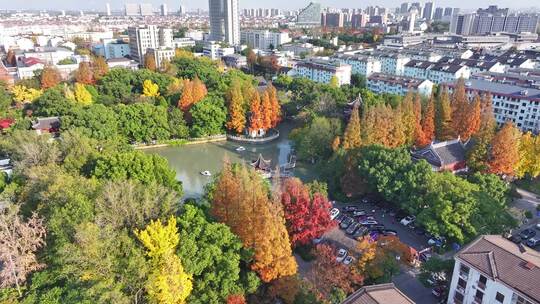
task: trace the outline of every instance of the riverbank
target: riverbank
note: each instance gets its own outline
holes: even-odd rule
[[[195,138],[184,140],[172,140],[169,142],[160,143],[148,145],[135,145],[133,146],[135,150],[142,150],[158,148],[170,147],[188,145],[192,145],[208,143],[226,141],[228,136],[224,135],[215,135],[217,136],[212,136],[204,138]]]

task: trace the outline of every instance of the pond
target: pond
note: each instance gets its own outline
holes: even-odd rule
[[[284,122],[278,128],[280,132],[280,138],[269,143],[253,145],[228,141],[171,147],[154,148],[145,150],[148,153],[154,153],[162,156],[167,159],[170,165],[176,172],[178,180],[183,181],[184,197],[188,198],[192,197],[196,198],[201,197],[204,193],[204,186],[213,180],[213,176],[205,176],[200,173],[203,171],[210,171],[213,175],[219,173],[223,166],[223,160],[227,158],[234,163],[249,163],[253,160],[257,159],[260,153],[264,159],[272,161],[272,167],[284,164],[288,162],[288,157],[292,147],[292,143],[288,138],[289,133],[296,126],[290,122]],[[314,166],[299,162],[293,172],[295,176],[300,178],[304,181],[310,181],[316,178]],[[235,150],[240,146],[244,146],[246,150],[241,152]]]

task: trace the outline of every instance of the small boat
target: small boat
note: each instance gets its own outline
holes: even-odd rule
[[[211,176],[212,175],[210,171],[201,171],[200,174],[206,176]]]
[[[240,146],[236,148],[236,151],[241,152],[245,151],[247,149],[245,147],[241,146]]]

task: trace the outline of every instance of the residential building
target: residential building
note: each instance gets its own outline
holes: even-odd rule
[[[367,77],[367,88],[375,93],[379,94],[388,93],[386,94],[406,95],[410,91],[414,91],[426,96],[431,96],[433,85],[434,83],[426,79],[420,79],[404,76],[399,76],[380,73],[374,73]]]
[[[391,304],[415,304],[415,302],[413,301],[404,294],[392,283],[383,284],[364,286],[347,297],[341,304]]]
[[[313,54],[324,50],[324,47],[315,46],[309,43],[288,43],[290,44],[285,44],[281,47],[283,51],[288,52],[293,52],[294,56],[299,56],[303,54]]]
[[[350,84],[352,67],[348,64],[343,64],[340,60],[334,59],[309,58],[304,60],[298,61],[293,71],[294,76],[307,78],[316,82],[329,84],[334,76],[337,80],[339,85]]]
[[[452,17],[450,25],[450,33],[452,33],[460,35],[468,35],[473,33],[473,26],[474,20],[476,16],[475,14],[454,14],[456,15],[452,15]]]
[[[378,53],[375,55],[381,62],[381,73],[388,74],[399,75],[403,75],[405,67],[405,64],[411,60],[409,56],[397,53]]]
[[[172,42],[173,48],[182,48],[193,47],[196,45],[196,41],[194,39],[190,38],[174,38]]]
[[[465,172],[469,170],[466,165],[466,154],[471,145],[471,141],[463,142],[459,138],[440,142],[433,142],[426,147],[412,151],[411,153],[411,157],[414,161],[425,160],[432,168],[432,170],[437,172],[444,171],[449,171],[453,173]]]
[[[240,42],[240,28],[239,11],[238,0],[209,0],[210,37],[210,40],[215,41],[223,41],[231,45],[238,45]]]
[[[57,65],[61,60],[65,59],[70,58],[74,55],[73,51],[66,48],[58,47],[36,47],[35,49],[29,50],[16,51],[15,55],[17,66],[25,66],[28,64],[24,61],[31,58],[36,59],[45,65]]]
[[[136,16],[140,14],[139,5],[134,3],[126,3],[125,6],[125,15],[128,16]]]
[[[296,25],[300,27],[316,27],[320,26],[321,22],[321,4],[312,2],[310,4],[299,12],[297,16],[297,21]]]
[[[422,17],[427,20],[431,20],[433,19],[434,7],[434,3],[432,2],[426,2],[425,4],[423,13]]]
[[[341,12],[338,12],[334,13],[323,13],[321,16],[321,26],[325,27],[334,28],[340,28],[344,26],[344,14]]]
[[[137,70],[139,66],[139,63],[133,60],[131,60],[127,58],[112,58],[107,60],[107,64],[110,69],[115,68],[124,68],[132,70]]]
[[[261,49],[265,50],[277,48],[283,44],[291,42],[291,38],[287,32],[275,32],[267,30],[245,30],[241,32],[241,44],[245,44],[252,48],[257,49]]]
[[[230,55],[226,55],[221,58],[223,62],[224,62],[226,66],[236,68],[240,68],[246,66],[247,66],[247,59],[246,57],[239,54],[232,54]]]
[[[492,72],[501,73],[505,71],[505,66],[496,60],[483,60],[469,59],[465,59],[450,57],[444,57],[439,60],[439,63],[455,64],[468,67],[470,71],[469,76],[473,74],[485,72]],[[465,74],[463,78],[467,78]]]
[[[409,8],[409,3],[407,2],[405,2],[401,4],[399,12],[401,13],[399,14],[406,14],[408,12]]]
[[[364,28],[369,20],[369,15],[359,13],[361,14],[356,14],[352,15],[351,20],[351,27],[355,29]]]
[[[209,57],[210,59],[214,60],[218,60],[222,58],[224,56],[234,54],[234,48],[232,47],[224,47],[220,44],[214,41],[210,41],[206,42],[203,48],[203,56]]]
[[[143,16],[150,16],[154,15],[153,8],[152,4],[148,3],[142,3],[139,5],[140,11],[140,15]]]
[[[335,57],[343,63],[351,65],[351,74],[358,74],[367,77],[373,73],[377,73],[381,72],[381,63],[378,59],[368,55],[357,54],[351,55],[340,54]]]
[[[116,39],[103,39],[102,43],[93,46],[92,48],[95,54],[102,56],[106,59],[117,58],[121,58],[130,55],[130,45],[122,40]]]
[[[166,47],[159,47],[157,48],[148,48],[147,52],[154,57],[156,65],[158,68],[163,66],[164,61],[170,62],[174,57],[175,55],[175,49]]]
[[[448,304],[490,303],[497,304],[535,304],[540,303],[540,289],[537,284],[540,280],[540,256],[538,252],[521,244],[516,244],[498,235],[482,235],[459,251],[455,256],[455,261],[453,274],[449,292]]]
[[[441,7],[437,7],[435,10],[433,19],[437,21],[439,21],[443,19],[443,10],[445,10]]]
[[[487,94],[491,95],[495,119],[500,126],[507,121],[511,121],[520,129],[525,132],[530,131],[536,134],[540,133],[540,89],[535,88],[530,85],[519,85],[503,83],[482,79],[468,79],[465,84],[465,89],[470,99],[477,95]],[[452,91],[456,83],[452,81],[444,84]]]
[[[112,39],[113,37],[113,31],[85,31],[81,32],[67,32],[63,34],[64,39],[68,40],[72,40],[75,38],[79,38],[84,40],[87,41],[95,43],[99,42],[103,39]]]
[[[173,44],[172,29],[162,28],[152,25],[148,25],[144,27],[129,27],[128,29],[130,52],[131,58],[143,65],[144,63],[144,56],[149,48],[156,49],[162,47],[172,48]]]

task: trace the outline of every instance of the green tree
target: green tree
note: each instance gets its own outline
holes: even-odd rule
[[[205,98],[193,106],[190,111],[192,118],[192,127],[191,132],[193,137],[201,137],[213,135],[223,134],[226,121],[226,111],[223,99],[217,96],[212,96],[212,95]]]
[[[62,131],[76,129],[85,135],[100,140],[104,140],[116,138],[118,135],[118,116],[112,108],[99,104],[94,104],[82,109],[75,109],[68,114],[62,117],[62,122],[61,127]]]
[[[341,122],[337,119],[330,119],[323,117],[315,117],[310,123],[303,127],[298,129],[294,129],[289,136],[294,142],[299,158],[309,160],[313,162],[317,160],[326,159],[332,155],[332,143],[335,137],[341,135]]]
[[[137,104],[125,105],[118,105],[116,109],[118,116],[119,131],[127,138],[131,141],[140,142],[149,142],[153,140],[162,140],[170,138],[169,126],[167,108],[146,103],[135,103]]]

